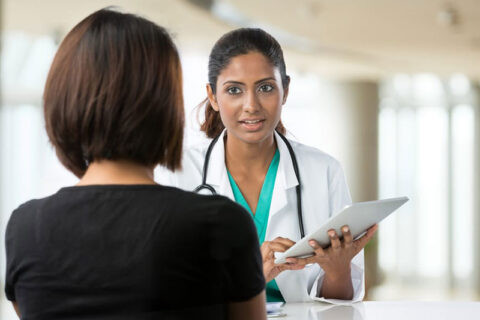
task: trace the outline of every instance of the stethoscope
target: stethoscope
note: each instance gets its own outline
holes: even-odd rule
[[[301,193],[301,182],[296,157],[292,147],[286,138],[281,134],[277,131],[278,134],[285,143],[289,152],[292,161],[293,167],[298,183],[296,187],[297,208],[297,212],[301,237],[304,239],[305,235],[303,223]],[[197,193],[204,189],[210,191],[212,195],[216,195],[217,193],[213,186],[206,183],[206,179],[207,175],[210,157],[212,151],[214,146],[218,140],[221,134],[212,140],[208,148],[206,153],[203,167],[202,178],[202,184],[195,188],[193,191]]]

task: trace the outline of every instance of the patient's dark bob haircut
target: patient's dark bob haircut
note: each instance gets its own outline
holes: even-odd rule
[[[44,93],[44,112],[47,133],[60,161],[78,177],[83,176],[90,162],[102,160],[129,160],[144,165],[153,166],[160,164],[174,170],[180,168],[183,137],[184,117],[181,66],[177,50],[171,38],[165,29],[143,18],[107,9],[102,9],[88,16],[71,30],[60,45],[49,72]]]

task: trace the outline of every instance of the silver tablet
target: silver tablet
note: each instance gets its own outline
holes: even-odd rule
[[[299,241],[293,246],[283,253],[277,255],[275,262],[276,264],[285,263],[287,257],[304,257],[311,256],[314,250],[308,243],[309,240],[314,239],[324,248],[330,246],[330,239],[327,233],[330,229],[335,229],[338,235],[342,237],[341,226],[348,225],[354,239],[358,238],[364,234],[368,228],[381,221],[409,200],[408,197],[395,198],[373,201],[354,203],[345,207],[343,210],[329,219],[320,227],[315,231],[309,234]]]

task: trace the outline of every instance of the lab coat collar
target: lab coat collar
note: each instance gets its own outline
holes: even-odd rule
[[[233,192],[228,178],[227,171],[225,163],[225,153],[224,138],[226,130],[224,129],[220,135],[217,141],[212,150],[210,157],[210,162],[208,168],[206,183],[213,186],[217,191],[220,194],[230,198],[230,199],[234,199]]]
[[[293,163],[287,146],[283,140],[275,130],[275,138],[280,155],[280,157],[275,184],[273,192],[269,215],[270,216],[269,220],[275,215],[283,209],[288,203],[287,197],[287,193],[288,189],[292,188],[298,185],[298,180],[296,177],[293,167]],[[269,229],[267,226],[267,236],[270,240]]]
[[[293,167],[293,163],[286,145],[282,138],[281,138],[275,130],[275,138],[280,155],[279,165],[275,185],[273,192],[273,197],[270,212],[272,214],[278,211],[285,206],[287,201],[285,191],[288,189],[295,187],[298,183]],[[217,192],[234,200],[233,192],[228,177],[225,162],[225,151],[224,138],[226,131],[225,128],[220,135],[211,153],[206,182],[214,187],[217,191]]]
[[[294,170],[292,159],[287,146],[283,140],[275,130],[274,132],[275,138],[280,155],[279,169],[277,172],[277,182],[283,185],[284,189],[289,189],[298,185],[299,183]]]

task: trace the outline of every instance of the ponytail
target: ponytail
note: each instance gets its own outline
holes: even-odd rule
[[[221,120],[220,114],[212,108],[212,106],[208,98],[204,99],[197,107],[205,106],[205,118],[204,122],[199,125],[201,125],[200,130],[204,132],[208,138],[212,139],[218,136],[223,130],[225,128]]]
[[[276,39],[262,29],[254,28],[241,28],[229,32],[222,36],[215,44],[209,56],[208,71],[208,82],[212,89],[213,95],[216,91],[216,85],[218,77],[221,71],[228,66],[232,58],[251,52],[258,52],[265,56],[279,71],[284,89],[288,88],[290,79],[286,72],[286,68],[282,48]],[[201,126],[201,130],[210,138],[214,138],[220,134],[225,128],[221,120],[220,114],[212,108],[208,98],[200,103],[197,107],[199,113],[201,107],[205,106],[205,119]],[[276,127],[277,131],[284,135],[287,131],[280,120]]]

